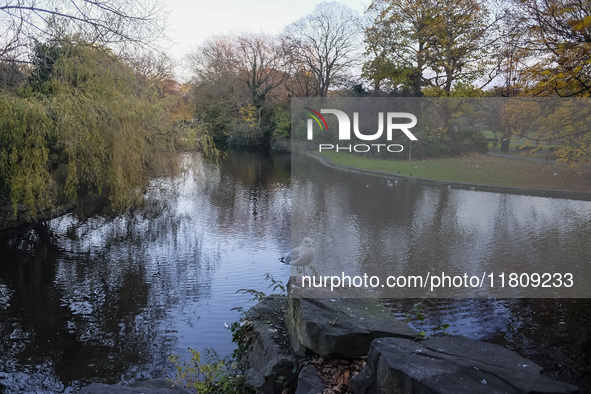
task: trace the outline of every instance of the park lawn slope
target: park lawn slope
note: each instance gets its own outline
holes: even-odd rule
[[[564,164],[534,162],[516,158],[499,157],[476,153],[458,157],[426,160],[409,162],[405,161],[384,160],[364,157],[358,154],[328,151],[321,154],[338,164],[345,165],[357,168],[442,181],[517,187],[550,189],[569,190],[591,192],[591,168],[587,167],[574,168]]]

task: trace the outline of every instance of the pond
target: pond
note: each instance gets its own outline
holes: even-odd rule
[[[185,172],[173,179],[158,179],[153,181],[147,194],[145,206],[114,218],[93,217],[80,223],[72,214],[49,221],[46,230],[4,234],[1,245],[0,286],[0,385],[6,386],[9,392],[74,390],[91,381],[114,383],[148,377],[174,376],[167,357],[174,353],[189,361],[188,347],[201,351],[210,346],[223,356],[232,352],[231,332],[225,327],[238,319],[240,312],[232,309],[249,305],[250,296],[235,293],[240,289],[270,290],[264,279],[266,272],[278,279],[289,277],[290,267],[279,263],[279,258],[290,246],[290,156],[264,156],[246,153],[232,153],[219,164],[203,162],[198,155],[184,155]]]
[[[352,270],[369,270],[378,250],[392,255],[400,265],[419,260],[434,265],[442,256],[469,264],[487,264],[508,257],[534,262],[556,259],[567,262],[591,261],[588,241],[591,237],[591,202],[470,191],[410,183],[390,188],[384,179],[357,178],[311,160],[296,164],[305,170],[292,177],[290,156],[232,152],[218,163],[208,163],[195,154],[183,154],[184,171],[176,177],[153,180],[147,193],[145,205],[113,218],[95,217],[80,221],[72,213],[50,221],[40,229],[3,233],[0,242],[0,384],[9,392],[38,391],[75,391],[91,381],[111,383],[174,375],[168,356],[175,353],[188,360],[189,347],[200,351],[210,346],[223,356],[234,349],[227,326],[239,318],[240,309],[253,304],[247,295],[235,293],[241,288],[269,292],[265,274],[284,281],[290,276],[290,267],[279,263],[279,258],[291,245],[291,211],[294,188],[315,202],[308,212],[307,230],[318,244],[317,261],[347,261]],[[584,385],[591,374],[589,364],[591,305],[587,299],[447,299],[423,303],[424,321],[415,320],[410,324],[429,333],[436,325],[449,324],[447,332],[498,342],[545,366],[550,376]],[[416,299],[387,300],[396,316],[404,320]],[[339,258],[321,246],[326,239],[341,243]],[[384,213],[383,206],[393,206],[392,210]]]

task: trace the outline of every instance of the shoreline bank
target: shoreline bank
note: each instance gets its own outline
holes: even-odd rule
[[[557,189],[494,185],[475,183],[451,181],[439,180],[406,175],[390,173],[390,172],[366,169],[356,167],[349,165],[337,163],[327,157],[314,152],[306,152],[302,154],[318,160],[323,165],[342,171],[396,180],[402,180],[419,184],[434,186],[447,186],[454,189],[478,191],[524,195],[538,197],[591,201],[591,192]]]

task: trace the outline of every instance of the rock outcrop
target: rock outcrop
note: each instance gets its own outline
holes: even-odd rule
[[[352,378],[349,389],[354,394],[382,393],[491,393],[573,393],[578,389],[574,386],[554,381],[541,375],[541,367],[509,350],[499,346],[464,337],[450,336],[429,339],[419,342],[398,338],[381,338],[373,341],[368,356],[368,362],[361,372]]]
[[[248,332],[244,337],[247,342],[240,363],[243,367],[248,385],[258,393],[280,393],[287,388],[298,394],[320,393],[329,388],[327,376],[333,375],[334,369],[327,375],[326,360],[333,364],[356,364],[360,367],[342,374],[339,379],[339,390],[347,389],[353,393],[540,393],[572,393],[577,391],[576,387],[544,377],[538,365],[501,346],[463,337],[449,336],[423,339],[404,322],[396,320],[378,299],[356,297],[312,298],[294,297],[293,293],[287,297],[270,296],[252,308],[247,314]],[[367,362],[361,370],[363,362],[359,356],[367,356]]]
[[[301,369],[298,377],[296,394],[316,394],[321,393],[327,388],[322,380],[319,375],[317,367],[314,365],[307,365]]]
[[[247,312],[244,324],[249,326],[244,328],[242,339],[247,343],[247,351],[240,357],[239,364],[244,372],[247,386],[253,389],[258,393],[270,393],[281,392],[284,387],[294,387],[299,371],[298,359],[291,350],[285,326],[286,302],[285,297],[277,296],[269,296],[253,307]]]
[[[371,298],[318,298],[314,299],[289,297],[288,303],[287,326],[293,348],[297,355],[303,356],[309,352],[325,357],[336,357],[353,358],[366,355],[374,338],[387,337],[415,338],[418,334],[404,322],[395,320],[392,315],[379,300]]]

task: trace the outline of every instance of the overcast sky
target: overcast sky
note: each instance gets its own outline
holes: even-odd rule
[[[270,34],[277,34],[287,25],[308,14],[313,12],[315,5],[322,2],[318,0],[299,0],[293,1],[281,0],[164,0],[169,16],[168,20],[169,26],[167,34],[172,40],[171,48],[166,48],[168,53],[178,62],[182,61],[183,56],[192,51],[208,37],[217,34],[236,32],[262,32]],[[342,0],[338,2],[346,5],[362,14],[372,0]],[[177,66],[177,73],[181,72],[181,68]]]

